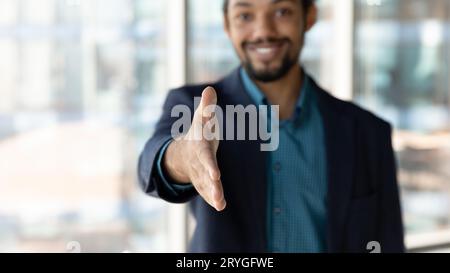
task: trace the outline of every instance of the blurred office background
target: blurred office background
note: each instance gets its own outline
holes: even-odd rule
[[[137,187],[136,176],[137,157],[160,115],[161,105],[169,88],[184,84],[216,80],[230,72],[238,63],[230,44],[222,29],[221,0],[0,0],[0,252],[66,252],[70,241],[80,242],[82,252],[118,252],[127,251],[162,252],[183,250],[192,224],[183,206],[172,206],[144,195]],[[308,35],[302,59],[306,69],[327,89],[340,98],[353,100],[391,122],[395,126],[394,142],[398,161],[407,244],[412,251],[449,251],[450,242],[450,0],[318,0],[320,15],[318,23]]]

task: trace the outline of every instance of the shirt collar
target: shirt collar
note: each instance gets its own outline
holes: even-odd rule
[[[240,70],[240,75],[243,82],[244,88],[251,98],[256,105],[267,105],[268,102],[264,94],[249,76],[245,69],[241,67]],[[293,115],[293,119],[297,119],[300,115],[300,112],[304,111],[310,97],[309,95],[310,83],[309,76],[305,73],[303,73],[303,81],[299,98],[298,98],[294,116]]]

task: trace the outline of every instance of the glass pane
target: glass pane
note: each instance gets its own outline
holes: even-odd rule
[[[223,28],[223,14],[222,10],[223,0],[188,0],[188,81],[192,83],[211,81],[217,80],[227,74],[239,64],[238,59],[226,34]]]
[[[329,91],[333,90],[334,79],[333,76],[335,49],[335,42],[338,37],[335,35],[338,35],[335,30],[334,11],[334,0],[316,0],[316,4],[319,12],[319,16],[315,25],[306,35],[305,45],[302,53],[301,60],[305,68],[322,87]]]
[[[161,100],[167,89],[165,67],[165,21],[166,1],[125,0],[0,0],[0,146],[0,252],[21,251],[66,252],[72,241],[80,242],[82,252],[161,251],[167,249],[166,206],[163,202],[147,197],[138,189],[136,179],[136,160],[159,115]]]
[[[357,101],[393,123],[396,129],[394,143],[399,163],[399,178],[402,188],[403,207],[406,227],[408,234],[425,231],[433,231],[450,228],[450,98],[449,80],[450,46],[449,32],[450,14],[450,0],[381,0],[375,1],[357,0],[355,9],[356,23],[355,36],[355,76],[354,81]]]

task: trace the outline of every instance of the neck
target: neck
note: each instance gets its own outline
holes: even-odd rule
[[[293,114],[300,94],[300,90],[303,83],[302,70],[299,64],[293,66],[289,72],[283,77],[275,81],[266,83],[265,82],[255,81],[255,83],[264,94],[268,100],[271,105],[279,105],[280,115],[280,119],[282,120],[290,118]]]

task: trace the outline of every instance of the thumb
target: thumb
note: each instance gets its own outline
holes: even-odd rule
[[[211,87],[206,87],[202,93],[202,96],[198,108],[195,113],[195,120],[199,122],[201,124],[203,124],[208,121],[211,117],[211,108],[208,107],[212,107],[216,106],[217,102],[217,95],[215,89]]]
[[[217,94],[214,88],[212,87],[206,87],[202,93],[202,96],[200,104],[201,107],[204,108],[211,105],[214,106],[217,104]]]

